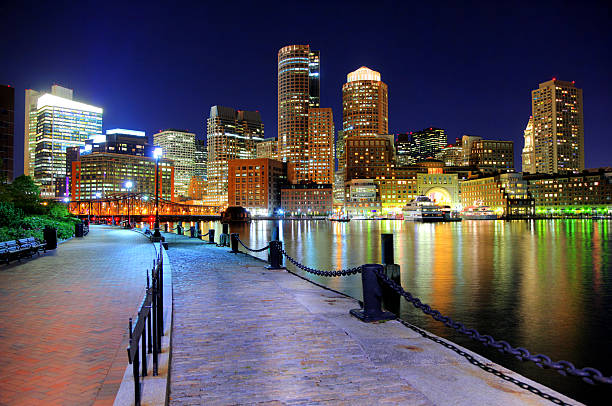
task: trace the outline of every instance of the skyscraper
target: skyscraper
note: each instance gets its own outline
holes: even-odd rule
[[[206,203],[210,205],[221,206],[228,204],[228,162],[232,159],[249,159],[256,158],[256,144],[264,139],[264,126],[262,122],[260,113],[256,111],[237,111],[233,108],[220,106],[213,106],[210,111],[210,115],[207,121],[207,144],[208,150],[207,173],[207,190]]]
[[[326,184],[334,184],[334,129],[332,108],[310,108],[308,120],[308,147],[309,169],[309,180],[315,183]]]
[[[278,53],[278,142],[279,158],[283,161],[294,163],[298,181],[308,180],[308,111],[310,107],[319,107],[320,103],[320,71],[319,52],[311,50],[309,45],[289,45],[280,49]]]
[[[379,135],[388,134],[388,96],[387,85],[381,81],[381,74],[366,67],[362,67],[347,75],[347,81],[342,88],[343,116],[343,130],[346,137],[358,135],[370,135],[374,134]]]
[[[410,133],[412,138],[410,155],[417,162],[428,158],[432,158],[444,148],[447,144],[447,135],[445,129],[431,127],[426,129]]]
[[[15,92],[13,87],[6,85],[0,85],[0,182],[6,181],[11,182],[13,179],[14,147],[14,106]]]
[[[535,172],[544,173],[581,172],[584,168],[584,134],[583,101],[582,89],[575,88],[574,82],[561,81],[554,78],[551,80],[540,84],[538,89],[532,90],[532,107],[534,142],[534,166]]]
[[[31,106],[26,105],[26,114],[36,116],[36,129],[34,147],[34,163],[30,162],[30,169],[33,165],[34,179],[41,190],[41,196],[46,198],[60,197],[59,190],[65,190],[67,182],[66,175],[66,149],[70,147],[83,147],[88,138],[102,133],[102,119],[103,109],[71,100],[72,90],[55,85],[51,94],[37,95],[30,93],[36,100],[36,111],[30,110]],[[29,136],[33,135],[32,119],[26,127]],[[26,99],[28,99],[28,91],[26,91]]]
[[[168,129],[155,134],[153,137],[155,146],[161,147],[163,152],[163,157],[174,162],[174,187],[175,197],[186,199],[188,195],[189,185],[195,169],[195,134],[184,130]]]
[[[534,139],[533,122],[533,118],[531,115],[524,131],[524,147],[522,153],[522,172],[535,173],[535,169],[534,165],[535,161],[534,148]]]

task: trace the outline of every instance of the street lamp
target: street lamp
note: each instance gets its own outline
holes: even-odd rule
[[[100,215],[101,209],[101,202],[98,200],[98,211],[96,214],[98,224],[99,222]],[[100,192],[96,192],[94,195],[96,199],[99,199],[101,198],[101,194]]]
[[[155,218],[153,240],[156,241],[161,241],[161,236],[159,226],[159,190],[159,159],[163,156],[163,151],[161,147],[156,147],[153,151],[153,156],[155,159]]]
[[[130,206],[130,192],[133,185],[132,181],[129,181],[129,180],[125,182],[125,187],[128,191],[128,203],[127,201],[128,209],[128,224],[126,228],[131,228]]]

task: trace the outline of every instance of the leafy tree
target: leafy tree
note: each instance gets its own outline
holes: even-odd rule
[[[41,214],[45,212],[45,208],[41,206],[40,190],[31,177],[25,175],[21,175],[14,180],[9,186],[8,194],[10,199],[16,207],[22,209],[25,213],[32,214]]]
[[[5,227],[18,227],[21,223],[24,217],[24,212],[20,209],[15,207],[12,202],[0,201],[0,224]]]

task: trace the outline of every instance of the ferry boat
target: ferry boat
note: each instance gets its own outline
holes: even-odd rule
[[[437,222],[444,221],[444,215],[440,207],[435,204],[431,199],[425,196],[418,196],[418,197],[404,206],[402,210],[404,219],[409,221],[430,222]]]
[[[232,223],[247,222],[251,221],[251,216],[250,212],[241,206],[231,206],[221,213],[221,223]]]
[[[468,220],[495,220],[499,218],[488,206],[482,205],[478,205],[476,206],[468,206],[463,209],[460,214],[461,218]]]

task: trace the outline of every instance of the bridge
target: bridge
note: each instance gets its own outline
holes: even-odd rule
[[[156,210],[155,199],[143,194],[133,193],[117,193],[94,199],[69,201],[68,208],[71,213],[82,218],[90,217],[111,218],[122,218],[127,220],[128,216],[135,222],[154,222]],[[221,206],[190,205],[159,198],[158,205],[159,222],[190,221],[207,221],[220,219]]]

